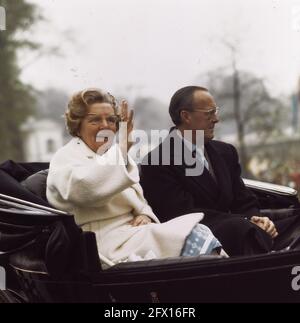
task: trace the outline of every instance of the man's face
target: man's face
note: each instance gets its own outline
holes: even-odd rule
[[[198,90],[194,94],[193,106],[191,110],[185,112],[185,116],[183,119],[183,125],[184,130],[204,130],[204,141],[206,142],[214,138],[214,132],[215,124],[219,122],[216,110],[217,106],[212,95],[208,92]]]

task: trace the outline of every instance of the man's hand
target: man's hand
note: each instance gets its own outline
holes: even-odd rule
[[[278,233],[274,224],[268,217],[264,217],[254,216],[250,219],[250,221],[258,226],[265,231],[273,238],[274,238],[278,236]]]
[[[137,216],[129,223],[133,226],[138,226],[150,224],[152,221],[148,216],[144,215],[140,215],[138,216]]]

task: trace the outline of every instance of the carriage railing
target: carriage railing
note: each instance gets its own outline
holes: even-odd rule
[[[31,213],[38,214],[40,214],[43,210],[42,214],[48,215],[46,214],[65,215],[63,216],[70,215],[68,213],[48,207],[43,206],[30,202],[9,196],[1,194],[0,195],[0,210],[2,205],[3,206],[9,208],[9,210],[22,210],[22,212],[27,211]],[[109,268],[115,265],[115,263],[111,261],[99,252],[99,256],[102,266],[102,268],[105,269]]]
[[[1,194],[0,195],[0,201],[2,204],[6,204],[7,206],[25,209],[32,211],[36,211],[36,209],[42,210],[47,212],[48,213],[52,213],[59,215],[70,215],[66,212],[62,211],[52,208],[44,206],[38,204],[23,200],[13,197]]]
[[[246,179],[242,179],[247,187],[251,189],[256,189],[267,192],[272,193],[276,193],[281,195],[292,196],[297,196],[297,191],[293,188],[281,185],[263,182],[255,180]]]

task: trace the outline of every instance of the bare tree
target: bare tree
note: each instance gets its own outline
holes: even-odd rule
[[[231,54],[231,61],[229,66],[225,68],[220,68],[214,71],[209,72],[207,78],[207,85],[219,104],[224,108],[221,115],[223,122],[234,122],[236,129],[236,136],[240,159],[243,169],[246,170],[248,165],[249,157],[247,146],[250,144],[246,142],[246,135],[251,134],[255,139],[257,145],[263,145],[270,136],[278,135],[281,133],[284,108],[283,102],[279,99],[271,96],[265,85],[265,80],[249,72],[244,71],[238,67],[237,48],[233,45],[227,42],[226,45]]]

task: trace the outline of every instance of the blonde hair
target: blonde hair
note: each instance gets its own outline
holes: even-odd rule
[[[82,91],[81,91],[74,94],[68,104],[68,107],[65,116],[66,125],[70,135],[75,137],[78,136],[82,120],[87,114],[89,105],[96,103],[107,103],[111,104],[113,108],[116,115],[118,114],[118,107],[116,99],[109,93],[99,89],[87,89]]]

